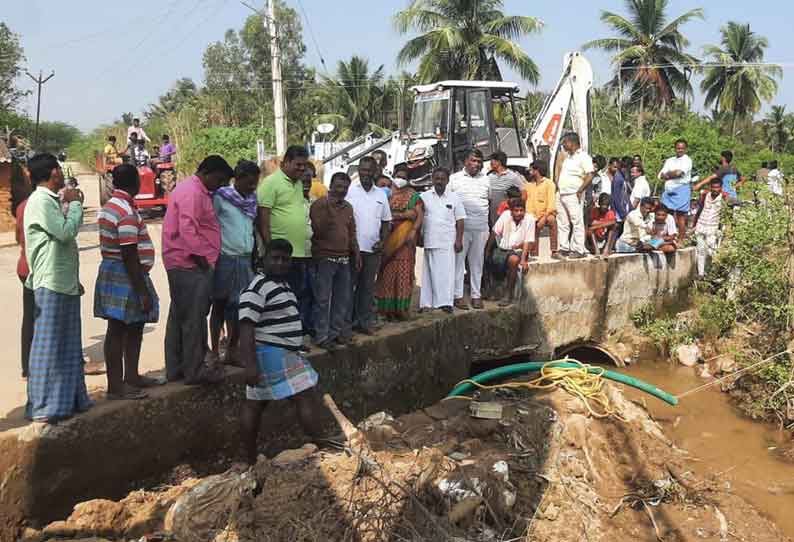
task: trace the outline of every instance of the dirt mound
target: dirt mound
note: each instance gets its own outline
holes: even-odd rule
[[[364,458],[352,451],[294,453],[295,460],[276,463],[263,457],[249,472],[233,471],[199,481],[193,480],[157,493],[135,492],[120,502],[92,501],[78,505],[68,520],[49,526],[45,532],[76,537],[100,536],[121,541],[170,528],[168,535],[181,542],[302,541],[495,541],[728,540],[780,541],[787,539],[742,500],[687,472],[686,455],[675,449],[644,410],[610,386],[607,391],[619,417],[592,419],[581,401],[559,390],[542,395],[517,392],[490,397],[504,407],[501,420],[471,418],[466,400],[447,402],[393,420],[381,415],[366,426],[372,452]]]

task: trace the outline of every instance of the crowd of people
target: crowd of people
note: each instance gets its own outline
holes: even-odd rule
[[[538,235],[548,229],[553,260],[653,251],[674,252],[694,227],[700,276],[719,245],[721,209],[737,200],[736,188],[744,181],[726,150],[716,171],[694,187],[707,187],[690,222],[692,162],[682,139],[658,174],[665,187],[660,200],[654,199],[640,156],[606,159],[584,153],[574,132],[563,137],[563,156],[555,182],[549,179],[546,162],[534,161],[525,175],[508,167],[504,152],[493,153],[487,172],[480,150],[466,152],[461,172],[435,168],[430,189],[421,193],[409,184],[407,167],[399,166],[387,176],[385,153],[361,158],[355,181],[345,172],[334,173],[327,188],[319,179],[321,166],[311,161],[306,147],[290,146],[274,171],[264,176],[258,164],[243,160],[233,169],[221,156],[208,156],[191,176],[180,181],[171,194],[162,227],[162,260],[167,274],[170,302],[165,338],[165,379],[190,384],[215,384],[224,378],[224,363],[246,368],[246,401],[242,417],[246,454],[255,459],[257,427],[267,401],[294,399],[305,431],[316,436],[317,375],[306,357],[306,335],[320,348],[330,351],[351,344],[353,333],[376,334],[380,321],[409,319],[414,295],[417,246],[423,247],[419,312],[483,309],[483,275],[502,277],[507,288],[499,306],[511,305],[518,279],[539,254]],[[81,334],[79,262],[76,237],[83,218],[83,194],[65,186],[63,172],[55,156],[41,153],[28,162],[34,193],[16,209],[21,250],[18,273],[24,285],[23,374],[28,380],[28,418],[53,423],[90,407],[84,379]],[[140,400],[157,381],[138,372],[144,325],[159,321],[159,299],[149,275],[155,263],[155,248],[135,204],[140,182],[136,166],[119,162],[112,171],[114,192],[98,214],[101,262],[94,286],[94,315],[107,321],[104,349],[108,384],[107,399]],[[225,332],[226,349],[222,360],[221,337]]]

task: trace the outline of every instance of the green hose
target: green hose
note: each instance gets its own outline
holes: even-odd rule
[[[484,372],[468,379],[478,383],[483,384],[492,380],[502,379],[516,375],[531,372],[538,372],[545,366],[563,368],[581,368],[580,364],[568,362],[529,362],[509,365]],[[673,406],[678,405],[678,398],[652,385],[638,379],[613,371],[605,370],[600,367],[589,367],[588,372],[592,374],[601,374],[605,378],[628,385],[651,395]],[[448,394],[447,398],[461,396],[475,386],[467,381],[459,384]]]

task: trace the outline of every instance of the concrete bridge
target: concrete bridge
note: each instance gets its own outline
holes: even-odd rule
[[[659,307],[683,302],[695,274],[695,249],[684,249],[668,258],[661,255],[616,255],[607,259],[533,264],[525,277],[520,302],[505,310],[488,303],[485,310],[448,315],[423,315],[408,323],[388,326],[379,334],[333,353],[313,352],[310,359],[320,374],[322,389],[330,393],[353,420],[380,410],[401,414],[439,401],[458,381],[468,376],[472,362],[523,355],[536,360],[550,359],[558,348],[580,341],[601,341],[610,333],[630,323],[630,313],[650,302]],[[186,458],[214,457],[223,452],[236,451],[238,412],[243,390],[241,371],[236,370],[222,386],[207,388],[169,384],[151,392],[149,399],[139,402],[99,402],[91,411],[56,426],[26,425],[0,433],[0,540],[9,540],[24,520],[37,524],[65,517],[75,503],[92,498],[115,498],[127,493],[137,480],[162,474]],[[302,440],[289,405],[280,402],[267,411],[263,439],[266,454]]]

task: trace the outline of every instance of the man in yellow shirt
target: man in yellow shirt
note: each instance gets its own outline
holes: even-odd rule
[[[122,160],[119,155],[118,151],[116,147],[116,136],[110,135],[107,139],[107,143],[104,148],[103,152],[105,160],[105,164],[110,166],[114,166],[122,163]]]
[[[535,231],[539,233],[545,226],[549,227],[552,258],[559,259],[557,238],[558,232],[556,217],[556,188],[553,182],[546,177],[548,168],[545,162],[536,159],[531,165],[529,171],[529,181],[527,185],[525,194],[526,200],[526,214],[536,217]],[[530,249],[532,256],[538,257],[538,242],[536,237]]]

